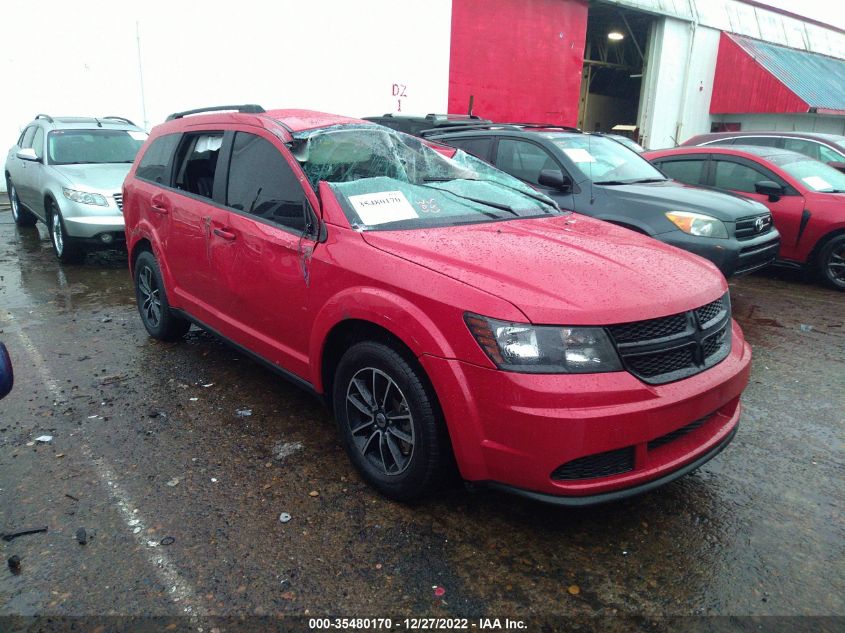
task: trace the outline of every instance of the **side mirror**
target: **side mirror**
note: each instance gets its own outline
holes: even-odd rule
[[[18,159],[35,162],[40,162],[40,159],[33,148],[25,148],[17,151],[16,155]]]
[[[845,161],[831,161],[826,164],[840,171],[845,172]]]
[[[0,399],[6,396],[12,390],[14,379],[11,361],[8,351],[4,344],[0,342]]]
[[[778,183],[771,181],[760,181],[755,183],[755,192],[761,195],[766,195],[769,197],[769,201],[776,202],[784,193],[784,188]]]
[[[547,169],[545,170],[541,170],[538,179],[538,184],[543,186],[560,190],[562,192],[567,192],[571,190],[572,186],[572,181],[568,176],[564,176],[560,170],[552,169]]]

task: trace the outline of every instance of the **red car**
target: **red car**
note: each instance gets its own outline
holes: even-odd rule
[[[780,259],[783,264],[813,267],[826,284],[845,292],[845,174],[827,165],[796,152],[773,147],[708,145],[645,152],[644,156],[670,177],[681,182],[732,191],[761,202],[770,209],[774,223],[781,235]]]
[[[195,322],[310,391],[324,397],[334,412],[344,447],[366,481],[389,498],[408,499],[431,491],[456,465],[465,480],[502,486],[534,498],[575,506],[601,502],[649,490],[693,470],[717,454],[734,436],[740,415],[740,396],[748,381],[751,352],[731,314],[726,281],[710,262],[619,227],[560,210],[552,201],[516,179],[459,150],[450,159],[415,138],[372,123],[316,112],[243,106],[224,114],[177,113],[152,131],[124,185],[124,208],[130,261],[142,323],[154,338],[176,340]]]

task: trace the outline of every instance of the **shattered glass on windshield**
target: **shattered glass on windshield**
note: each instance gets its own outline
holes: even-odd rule
[[[460,150],[450,159],[414,137],[376,125],[359,124],[333,126],[294,134],[293,154],[300,163],[312,187],[317,190],[320,181],[327,182],[343,206],[353,228],[414,228],[537,216],[562,213],[553,201],[515,178]]]

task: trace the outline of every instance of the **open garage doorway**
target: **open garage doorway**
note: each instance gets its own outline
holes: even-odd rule
[[[586,39],[579,108],[578,126],[585,131],[623,134],[639,143],[638,116],[649,35],[654,17],[648,14],[601,2],[589,2]]]

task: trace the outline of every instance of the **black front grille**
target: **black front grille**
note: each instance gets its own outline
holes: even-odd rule
[[[725,310],[723,299],[720,298],[715,301],[695,310],[695,312],[702,327],[708,324],[715,319],[722,317]]]
[[[735,235],[738,240],[744,240],[751,239],[757,236],[768,232],[772,230],[773,224],[771,215],[767,213],[749,217],[741,218],[736,221],[736,228]]]
[[[684,436],[701,427],[709,420],[711,416],[706,416],[676,430],[652,440],[648,442],[648,450],[653,450],[661,447]]]
[[[676,314],[661,318],[611,326],[607,328],[613,340],[625,368],[634,375],[649,384],[661,384],[685,378],[701,372],[723,360],[729,353],[731,341],[730,301],[727,292],[723,297],[691,311]]]
[[[609,328],[616,342],[627,342],[661,338],[683,332],[687,325],[684,313],[666,317],[612,326]]]
[[[121,212],[123,211],[123,197],[121,193],[116,193],[112,195],[118,207]]]
[[[656,376],[682,370],[694,364],[692,348],[688,346],[679,349],[642,355],[628,358],[627,363],[631,371],[638,375],[650,378]]]
[[[634,446],[624,448],[575,459],[560,466],[551,473],[552,480],[567,480],[590,479],[621,474],[633,470],[634,466]]]

